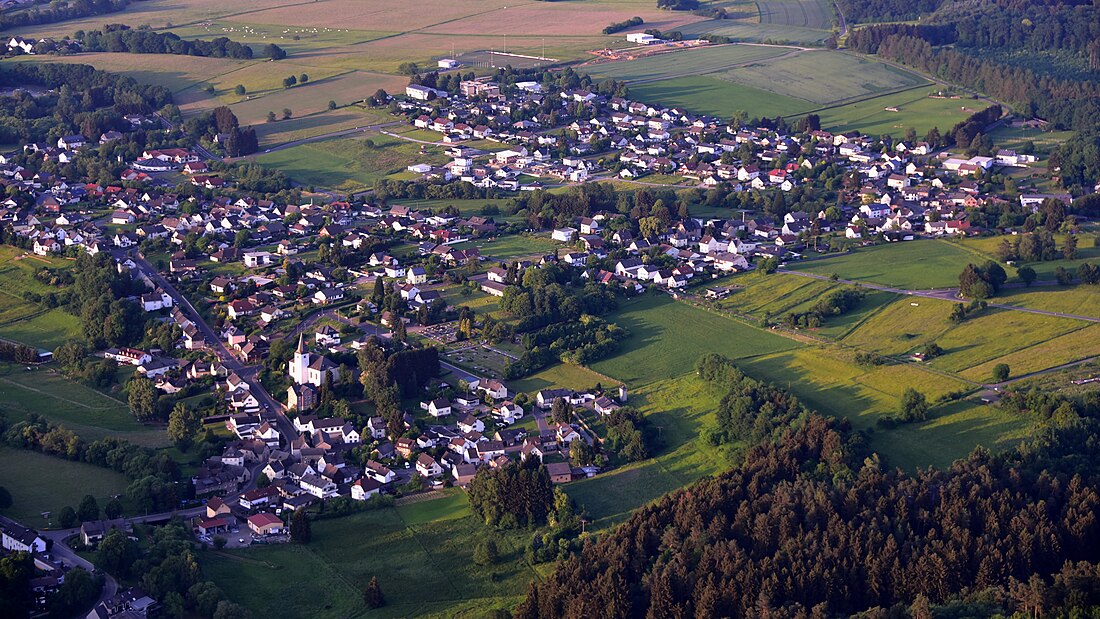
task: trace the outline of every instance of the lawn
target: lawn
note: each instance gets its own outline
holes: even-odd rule
[[[532,396],[540,390],[560,388],[582,391],[593,387],[597,384],[607,387],[616,383],[616,379],[606,376],[582,366],[561,363],[557,363],[521,379],[508,382],[509,389],[516,393],[526,393]]]
[[[325,187],[347,192],[361,191],[372,187],[374,182],[390,174],[403,171],[410,164],[421,162],[442,163],[442,159],[435,149],[429,149],[430,155],[419,155],[420,145],[383,135],[373,135],[369,138],[336,138],[300,145],[255,157],[256,162],[283,170],[291,179],[308,186]]]
[[[978,261],[974,255],[949,243],[935,240],[914,241],[880,245],[856,249],[849,253],[819,260],[787,264],[788,269],[828,276],[835,274],[844,279],[869,282],[904,289],[926,289],[954,287],[958,285],[958,276],[968,263]]]
[[[48,511],[55,515],[66,506],[76,507],[86,493],[95,496],[101,507],[114,495],[123,493],[129,482],[122,474],[103,468],[50,456],[31,451],[0,447],[0,486],[6,487],[13,497],[13,506],[1,512],[28,525],[45,528],[47,522],[41,518],[41,512]]]
[[[257,616],[306,616],[319,618],[424,616],[436,613],[454,616],[476,611],[513,607],[522,596],[527,582],[536,575],[521,556],[528,532],[502,532],[489,529],[472,516],[464,493],[457,491],[441,499],[370,511],[343,518],[314,522],[312,544],[259,547],[230,552],[208,553],[202,559],[202,570],[227,592],[229,598],[253,610]],[[475,542],[491,535],[497,544],[502,559],[492,567],[480,567],[471,560]],[[388,604],[377,611],[367,611],[361,600],[361,592],[373,575],[377,577]]]
[[[597,371],[625,382],[630,388],[692,372],[698,359],[706,353],[717,352],[735,360],[800,347],[798,342],[745,324],[727,316],[673,300],[663,295],[648,295],[634,300],[623,302],[619,310],[606,318],[632,332],[622,344],[619,353],[613,357],[596,362],[591,367]]]
[[[562,245],[546,236],[526,235],[505,235],[489,240],[480,239],[456,245],[457,249],[466,249],[472,247],[479,247],[480,255],[495,261],[501,261],[521,257],[533,257],[537,258],[547,254],[554,254]]]

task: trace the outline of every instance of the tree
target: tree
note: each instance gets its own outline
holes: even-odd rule
[[[289,108],[284,108],[282,111],[282,118],[285,120],[291,118],[292,114],[292,110]]]
[[[363,601],[369,608],[374,609],[379,608],[385,605],[385,598],[375,575],[372,577],[363,593]]]
[[[308,544],[311,540],[312,535],[310,522],[306,513],[302,510],[296,510],[291,519],[290,527],[291,539],[295,542],[303,544]]]
[[[277,119],[275,112],[271,111],[269,111],[267,115],[267,122],[272,123],[270,122],[275,122]]]
[[[309,78],[308,74],[302,73],[298,78],[298,83],[302,84],[306,84],[309,80]]]
[[[563,398],[556,398],[552,404],[551,411],[551,417],[554,422],[563,425],[568,424],[572,419],[573,411],[572,404]]]
[[[104,513],[107,519],[117,519],[122,515],[123,511],[121,502],[117,496],[111,498],[104,507]]]
[[[78,567],[68,571],[65,575],[64,581],[54,594],[50,596],[48,604],[51,617],[59,619],[76,616],[81,616],[97,597],[101,588],[100,583],[84,569]]]
[[[295,76],[291,75],[283,79],[283,84],[284,88],[290,88],[294,86],[298,81]]]
[[[128,403],[132,413],[137,419],[143,421],[151,419],[155,412],[157,393],[156,387],[151,380],[136,375],[127,383]]]
[[[81,522],[88,522],[98,520],[100,513],[100,508],[94,496],[88,494],[83,497],[77,509],[77,516]]]
[[[992,373],[995,381],[999,383],[1004,382],[1010,377],[1010,365],[1003,363],[1001,363],[994,366]]]
[[[935,342],[929,342],[923,347],[922,352],[925,360],[930,360],[941,355],[943,353],[943,349]]]
[[[594,456],[592,449],[585,440],[574,440],[569,445],[569,456],[571,465],[579,467],[592,464]]]
[[[914,421],[922,421],[926,419],[929,407],[925,395],[909,386],[903,393],[900,405],[899,418],[903,421],[909,422]]]
[[[286,52],[276,44],[271,43],[265,46],[263,52],[264,56],[272,60],[280,60],[286,57]]]
[[[212,619],[251,619],[252,615],[248,609],[240,605],[226,600],[223,600],[218,603]]]
[[[484,566],[495,564],[498,559],[498,550],[496,545],[492,538],[486,538],[477,544],[474,549],[473,558],[474,562],[479,565]]]
[[[194,436],[200,428],[200,417],[188,407],[185,402],[180,401],[175,404],[169,416],[167,431],[169,437],[183,452],[192,444]]]
[[[1076,259],[1078,242],[1075,234],[1067,234],[1064,242],[1062,251],[1064,259],[1069,260]]]
[[[11,507],[13,503],[12,497],[9,491],[4,486],[0,486],[0,509],[5,509]]]
[[[1017,275],[1021,281],[1025,283],[1025,286],[1030,287],[1032,283],[1037,279],[1037,275],[1034,269],[1028,266],[1017,269]]]
[[[58,521],[61,528],[65,529],[72,528],[78,521],[77,515],[74,509],[70,506],[65,506],[58,515]]]
[[[234,93],[238,96],[242,96],[246,94],[246,88],[241,84],[237,84],[234,89]]]
[[[334,100],[330,100],[327,105],[328,110],[334,110],[337,108],[337,104]]]

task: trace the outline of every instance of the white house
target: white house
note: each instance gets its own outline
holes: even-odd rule
[[[2,532],[2,547],[10,551],[18,551],[36,553],[46,552],[46,542],[37,532],[14,523],[3,525]]]

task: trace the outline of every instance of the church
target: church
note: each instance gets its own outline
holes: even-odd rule
[[[304,341],[304,335],[300,335],[297,349],[288,364],[288,374],[295,384],[308,384],[320,388],[324,382],[327,373],[334,383],[339,377],[339,367],[323,355],[312,355],[306,348]]]

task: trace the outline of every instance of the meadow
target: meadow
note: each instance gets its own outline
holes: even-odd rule
[[[282,170],[291,178],[304,185],[331,188],[346,192],[356,192],[371,188],[374,182],[391,174],[403,172],[407,166],[416,163],[442,163],[444,160],[437,147],[428,147],[426,155],[420,152],[421,145],[385,135],[372,134],[368,137],[345,137],[328,139],[299,145],[269,153],[255,156],[256,162]]]
[[[47,523],[41,516],[41,512],[52,512],[55,523],[58,511],[67,506],[76,507],[82,498],[88,494],[95,496],[101,508],[113,496],[124,492],[129,482],[121,473],[83,463],[70,461],[31,451],[0,447],[0,484],[12,494],[13,502],[11,507],[0,511],[5,515],[31,526],[46,527]]]
[[[698,113],[727,118],[739,110],[754,114],[789,116],[802,114],[812,109],[814,105],[804,100],[777,95],[768,91],[749,87],[706,76],[677,77],[630,87],[630,93],[633,98],[659,105],[678,108]]]
[[[342,518],[315,522],[312,527],[313,539],[308,546],[289,544],[203,554],[201,562],[204,573],[225,590],[229,598],[248,607],[259,616],[305,616],[334,619],[355,616],[378,618],[417,616],[458,616],[514,606],[522,596],[527,582],[537,574],[523,559],[523,546],[528,537],[527,531],[497,531],[485,526],[472,515],[465,494],[455,489],[443,498],[365,512]],[[471,559],[476,543],[491,536],[499,548],[500,560],[491,567],[480,567]],[[387,600],[387,606],[370,612],[362,603],[361,591],[375,575]]]
[[[933,240],[920,240],[908,242],[879,245],[856,249],[848,253],[816,260],[787,264],[787,269],[827,276],[835,274],[844,279],[869,282],[904,289],[928,289],[954,287],[958,285],[958,276],[968,262],[978,261],[973,254],[948,242]]]
[[[708,352],[716,352],[733,359],[741,359],[799,347],[798,342],[748,325],[721,314],[676,301],[664,295],[649,295],[633,300],[621,302],[619,310],[606,318],[629,330],[631,334],[622,344],[618,355],[592,364],[592,369],[625,382],[634,387],[692,372],[699,357]]]
[[[651,55],[631,60],[598,63],[584,66],[582,70],[594,77],[615,79],[633,84],[685,76],[711,74],[739,66],[789,53],[791,49],[780,47],[732,44],[707,46]]]
[[[458,244],[454,247],[464,249],[475,247],[479,249],[481,256],[486,257],[494,261],[498,261],[520,257],[538,258],[548,254],[556,254],[557,250],[561,245],[546,236],[532,235],[507,235],[488,240],[476,240]]]
[[[836,132],[856,130],[871,135],[889,134],[902,137],[908,128],[914,128],[921,136],[934,127],[938,127],[943,131],[949,130],[953,125],[983,108],[982,102],[965,99],[934,98],[927,96],[931,91],[919,87],[914,89],[885,95],[843,105],[818,110],[822,126]],[[897,111],[887,110],[895,107]]]

